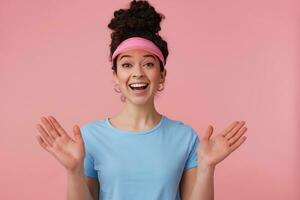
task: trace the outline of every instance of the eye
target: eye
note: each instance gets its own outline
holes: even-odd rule
[[[128,68],[130,64],[129,63],[125,63],[121,65],[122,67],[127,68]]]
[[[146,65],[150,67],[154,66],[154,63],[148,62],[150,63],[146,63]],[[149,64],[150,64],[150,65],[149,66]]]

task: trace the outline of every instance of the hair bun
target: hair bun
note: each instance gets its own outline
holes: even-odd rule
[[[117,32],[123,33],[130,32],[150,32],[156,34],[161,30],[160,24],[161,20],[165,18],[163,14],[156,12],[154,7],[150,5],[147,1],[139,1],[133,0],[130,4],[130,8],[125,10],[126,9],[120,9],[115,11],[114,13],[114,17],[110,22],[108,25],[109,28]]]
[[[165,18],[163,14],[156,12],[155,7],[151,6],[149,2],[145,0],[139,0],[141,1],[132,0],[128,9],[119,9],[114,12],[114,17],[110,21],[108,26],[112,31],[111,36],[110,51],[109,60],[113,62],[112,69],[117,73],[117,65],[116,58],[113,60],[111,59],[113,54],[119,45],[125,40],[131,37],[141,37],[149,40],[153,42],[161,51],[164,57],[165,63],[166,63],[169,52],[167,43],[158,33],[161,29],[160,24],[161,20]],[[163,71],[164,69],[164,64],[160,61],[160,70]]]

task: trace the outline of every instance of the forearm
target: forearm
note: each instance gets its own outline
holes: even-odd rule
[[[192,193],[189,199],[190,200],[213,200],[214,198],[214,173],[215,167],[200,167],[200,165],[197,169],[197,175],[194,187],[193,188]]]
[[[91,194],[85,181],[85,177],[84,176],[83,171],[82,169],[75,172],[67,172],[67,199],[70,200],[94,200]]]

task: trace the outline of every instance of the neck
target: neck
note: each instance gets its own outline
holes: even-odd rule
[[[121,113],[120,112],[119,117],[129,125],[135,128],[138,128],[151,127],[155,124],[160,120],[161,114],[158,113],[155,108],[154,101],[149,101],[146,103],[141,105],[135,104],[129,101],[126,101],[125,106]]]

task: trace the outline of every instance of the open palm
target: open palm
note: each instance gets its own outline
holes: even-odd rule
[[[209,126],[206,132],[202,138],[200,144],[198,148],[199,162],[200,164],[204,164],[208,166],[214,166],[220,162],[224,159],[236,149],[246,140],[246,136],[242,135],[247,131],[247,127],[243,127],[246,121],[234,121],[230,126],[225,129],[219,134],[211,138],[213,131],[213,127]]]
[[[84,154],[84,145],[81,134],[80,129],[77,125],[73,127],[74,131],[75,140],[72,139],[66,132],[54,117],[50,116],[49,118],[43,117],[41,118],[42,122],[46,128],[46,131],[40,124],[36,125],[40,135],[36,136],[39,143],[43,148],[54,156],[66,169],[71,171],[76,169],[81,166],[83,162]]]

